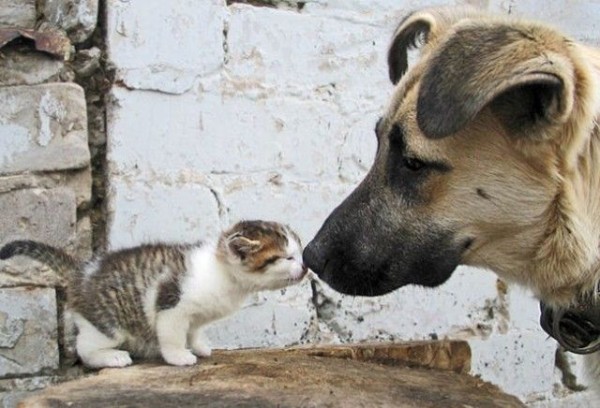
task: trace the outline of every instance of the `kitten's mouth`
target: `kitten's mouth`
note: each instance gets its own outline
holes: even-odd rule
[[[304,265],[302,265],[302,267],[301,271],[298,275],[292,274],[291,275],[289,279],[291,281],[295,283],[298,282],[302,281],[305,276],[306,276],[308,272],[308,268]]]

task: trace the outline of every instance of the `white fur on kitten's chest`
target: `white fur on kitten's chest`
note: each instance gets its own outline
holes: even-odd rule
[[[160,311],[156,316],[156,330],[163,358],[172,365],[188,365],[196,363],[196,355],[208,356],[212,352],[203,333],[202,329],[206,324],[229,315],[237,310],[248,294],[235,279],[232,273],[225,264],[217,260],[214,246],[207,245],[189,252],[187,261],[188,267],[180,284],[181,295],[178,304],[171,309]],[[193,353],[186,349],[186,342],[190,347]]]
[[[236,280],[227,266],[217,260],[215,255],[216,251],[213,245],[206,245],[190,252],[188,259],[188,269],[181,283],[181,297],[180,302],[176,307],[205,322],[215,320],[226,316],[237,310],[247,297],[248,293]]]

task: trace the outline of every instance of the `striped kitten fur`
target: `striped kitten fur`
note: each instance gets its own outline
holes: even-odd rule
[[[241,221],[222,233],[216,242],[200,244],[148,244],[100,255],[88,262],[79,262],[63,251],[48,245],[32,241],[14,241],[7,244],[0,250],[0,260],[19,255],[27,256],[48,265],[66,277],[68,310],[72,313],[78,330],[76,341],[77,353],[85,365],[92,367],[122,367],[132,364],[131,356],[143,358],[161,356],[168,363],[174,365],[195,365],[198,356],[209,356],[212,351],[202,330],[206,324],[229,315],[239,309],[247,296],[255,291],[277,289],[299,282],[308,271],[302,262],[300,238],[288,227],[279,223],[263,221]]]

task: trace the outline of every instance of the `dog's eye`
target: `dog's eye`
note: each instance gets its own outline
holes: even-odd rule
[[[415,172],[423,169],[426,165],[423,161],[420,160],[415,158],[406,157],[402,160],[404,160],[404,166],[408,169]]]

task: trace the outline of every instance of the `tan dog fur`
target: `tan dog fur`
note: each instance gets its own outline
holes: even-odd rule
[[[454,170],[426,183],[432,199],[422,211],[434,213],[464,234],[477,237],[474,244],[464,255],[462,263],[490,268],[501,277],[525,285],[548,304],[565,306],[575,301],[581,293],[594,291],[600,279],[600,135],[596,121],[600,111],[600,52],[572,41],[552,29],[536,23],[489,16],[473,10],[432,9],[420,11],[410,16],[397,30],[390,56],[404,32],[417,24],[430,24],[427,39],[416,66],[401,77],[385,118],[385,127],[400,121],[406,129],[408,149],[421,158],[433,158],[450,164]],[[563,85],[541,122],[523,129],[511,129],[499,109],[495,111],[489,104],[507,89],[536,80],[544,81],[546,75],[558,79]],[[443,106],[452,116],[440,121],[435,112],[417,109],[419,90],[422,98],[425,90],[436,92],[441,101],[470,106]],[[493,44],[485,41],[483,33],[507,26],[513,31],[505,43]],[[471,47],[467,56],[439,52],[452,46],[460,40],[460,47]],[[465,75],[465,66],[476,63],[465,58],[475,55],[479,58],[477,71],[471,76]],[[432,65],[438,65],[445,71],[457,74],[428,78]],[[444,101],[444,92],[454,92],[453,101]],[[431,122],[428,136],[419,125]],[[489,198],[475,197],[476,190]],[[422,114],[421,123],[416,120]]]
[[[373,168],[354,192],[332,213],[304,252],[305,263],[333,287],[343,293],[377,296],[408,284],[436,286],[444,282],[459,263],[488,268],[505,280],[525,286],[548,305],[565,308],[578,302],[584,294],[595,296],[600,278],[600,135],[597,121],[600,114],[600,51],[571,40],[553,28],[534,22],[487,14],[471,8],[437,8],[418,11],[408,16],[394,33],[388,56],[390,80],[396,85],[393,96],[376,129],[378,148]],[[413,66],[408,67],[407,50],[420,47],[420,54]],[[600,379],[600,364],[590,364],[594,377]],[[414,166],[414,159],[426,164],[424,170]],[[588,361],[599,360],[597,352]]]
[[[400,121],[405,127],[408,147],[416,156],[441,160],[451,165],[454,170],[427,183],[431,201],[422,211],[434,214],[462,234],[476,237],[473,245],[463,256],[462,263],[489,268],[505,279],[528,287],[544,302],[557,306],[567,306],[577,301],[582,294],[595,292],[600,280],[600,133],[597,122],[600,111],[600,51],[571,40],[549,27],[536,23],[487,15],[471,9],[431,9],[414,13],[398,27],[390,52],[390,76],[398,84],[385,118],[385,127]],[[511,126],[511,116],[503,116],[499,95],[516,86],[536,81],[552,83],[556,78],[562,85],[550,103],[542,120],[530,126]],[[394,54],[405,40],[406,32],[420,27],[426,38],[419,61],[404,76],[394,64]],[[594,378],[600,378],[597,353],[587,359]],[[493,43],[495,30],[509,28],[508,37]],[[435,93],[436,102],[423,102],[427,91]],[[432,66],[438,66],[445,74],[431,77]],[[439,119],[440,108],[449,111],[446,118]],[[468,65],[477,64],[477,69],[467,73]],[[475,198],[474,191],[485,196]]]

